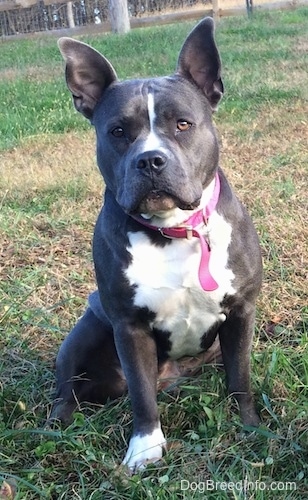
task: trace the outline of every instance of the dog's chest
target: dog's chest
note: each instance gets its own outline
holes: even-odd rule
[[[168,334],[171,345],[170,357],[178,358],[184,355],[194,355],[201,351],[201,338],[217,323],[225,321],[225,315],[222,310],[221,303],[226,294],[231,295],[235,293],[232,283],[234,276],[232,270],[228,268],[228,249],[231,239],[231,226],[221,216],[214,212],[203,232],[208,235],[211,247],[209,270],[218,284],[218,289],[211,292],[204,291],[199,283],[198,270],[200,262],[201,248],[199,238],[185,239],[177,239],[162,247],[151,244],[149,237],[142,231],[128,234],[130,244],[128,250],[132,256],[132,261],[126,271],[126,276],[135,290],[134,305],[140,307],[146,307],[156,315],[150,326]]]

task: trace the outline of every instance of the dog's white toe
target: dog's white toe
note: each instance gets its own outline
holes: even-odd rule
[[[143,435],[138,434],[133,436],[130,440],[129,446],[125,457],[122,463],[123,465],[127,465],[131,471],[142,470],[148,463],[152,463],[161,459],[163,454],[163,450],[166,449],[166,441],[161,429],[160,426],[154,429],[152,433]]]

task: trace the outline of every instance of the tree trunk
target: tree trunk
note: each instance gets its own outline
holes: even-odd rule
[[[67,3],[67,12],[69,28],[74,28],[75,26],[73,11],[73,3],[74,2],[70,1],[68,2]]]
[[[109,0],[109,10],[112,32],[121,34],[126,33],[130,30],[130,24],[129,20],[127,0]]]

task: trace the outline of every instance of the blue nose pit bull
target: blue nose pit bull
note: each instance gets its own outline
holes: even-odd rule
[[[104,57],[86,44],[67,38],[59,39],[59,46],[66,63],[66,78],[75,106],[95,127],[97,139],[97,161],[106,185],[104,204],[95,226],[93,251],[98,290],[90,296],[88,309],[62,344],[57,359],[57,397],[50,416],[67,422],[79,401],[103,402],[121,395],[128,389],[133,411],[133,433],[123,462],[133,471],[161,458],[166,442],[161,426],[157,406],[157,379],[185,373],[185,364],[175,362],[187,356],[206,362],[222,355],[229,391],[237,399],[243,424],[256,426],[259,422],[250,389],[250,356],[254,326],[255,304],[261,285],[261,259],[258,239],[248,214],[236,197],[219,166],[219,147],[211,117],[223,94],[220,59],[215,43],[213,21],[208,17],[199,23],[189,35],[181,49],[175,74],[165,77],[119,82],[112,66]]]

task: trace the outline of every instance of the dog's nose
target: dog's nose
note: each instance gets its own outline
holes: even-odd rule
[[[137,157],[136,162],[137,169],[144,171],[145,173],[149,173],[153,172],[157,174],[161,173],[161,172],[167,165],[168,157],[160,151],[148,151],[141,154]]]

